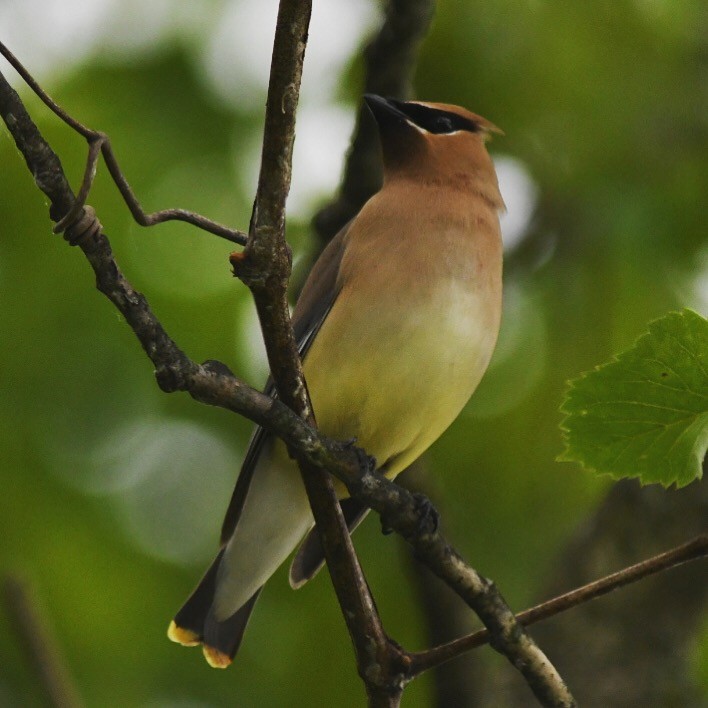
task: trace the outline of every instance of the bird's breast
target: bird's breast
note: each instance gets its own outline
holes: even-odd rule
[[[380,231],[378,239],[361,240],[366,249],[357,254],[356,244],[351,244],[341,291],[305,360],[305,372],[318,423],[323,432],[335,438],[354,438],[394,475],[424,451],[454,420],[476,387],[490,359],[498,332],[501,302],[501,252],[497,234],[462,233],[457,227],[441,227],[412,239],[399,222],[397,235]]]

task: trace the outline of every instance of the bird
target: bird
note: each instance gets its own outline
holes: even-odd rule
[[[353,440],[377,461],[377,468],[391,480],[412,463],[454,422],[477,387],[493,353],[500,325],[502,297],[502,245],[499,216],[504,207],[495,169],[485,144],[493,133],[503,132],[481,116],[453,104],[395,100],[367,93],[363,98],[377,125],[383,165],[383,185],[328,244],[312,268],[294,308],[292,322],[319,431],[332,439]],[[249,618],[264,584],[299,545],[290,568],[290,585],[298,589],[319,571],[325,559],[301,478],[282,441],[258,427],[249,444],[222,527],[220,550],[201,581],[169,625],[168,638],[185,646],[201,645],[207,662],[215,668],[227,668],[237,653]],[[351,532],[369,510],[339,486],[340,503]]]

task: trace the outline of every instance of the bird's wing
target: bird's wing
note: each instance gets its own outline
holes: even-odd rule
[[[339,292],[338,281],[339,269],[346,243],[348,223],[329,243],[314,265],[308,277],[295,307],[292,318],[294,331],[300,357],[304,358],[316,335],[326,318]],[[221,534],[221,545],[227,543],[233,533],[243,508],[252,477],[265,442],[269,434],[261,427],[257,427],[252,435],[232,497],[223,522]],[[263,391],[274,398],[277,394],[270,376]]]

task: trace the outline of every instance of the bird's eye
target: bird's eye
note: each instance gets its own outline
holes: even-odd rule
[[[451,118],[445,116],[441,116],[436,119],[435,124],[436,132],[441,133],[448,133],[454,131],[454,127]]]

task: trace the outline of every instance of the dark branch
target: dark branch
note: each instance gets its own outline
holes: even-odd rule
[[[435,523],[430,522],[432,515],[425,511],[421,517],[421,498],[378,475],[364,474],[355,479],[342,477],[352,495],[365,500],[381,517],[386,526],[396,531],[413,547],[417,558],[444,581],[475,611],[490,633],[489,645],[505,656],[521,672],[540,703],[545,706],[574,706],[575,702],[559,674],[518,622],[494,583],[469,566],[443,536]],[[431,504],[424,499],[424,505]],[[428,523],[420,523],[427,518]]]

